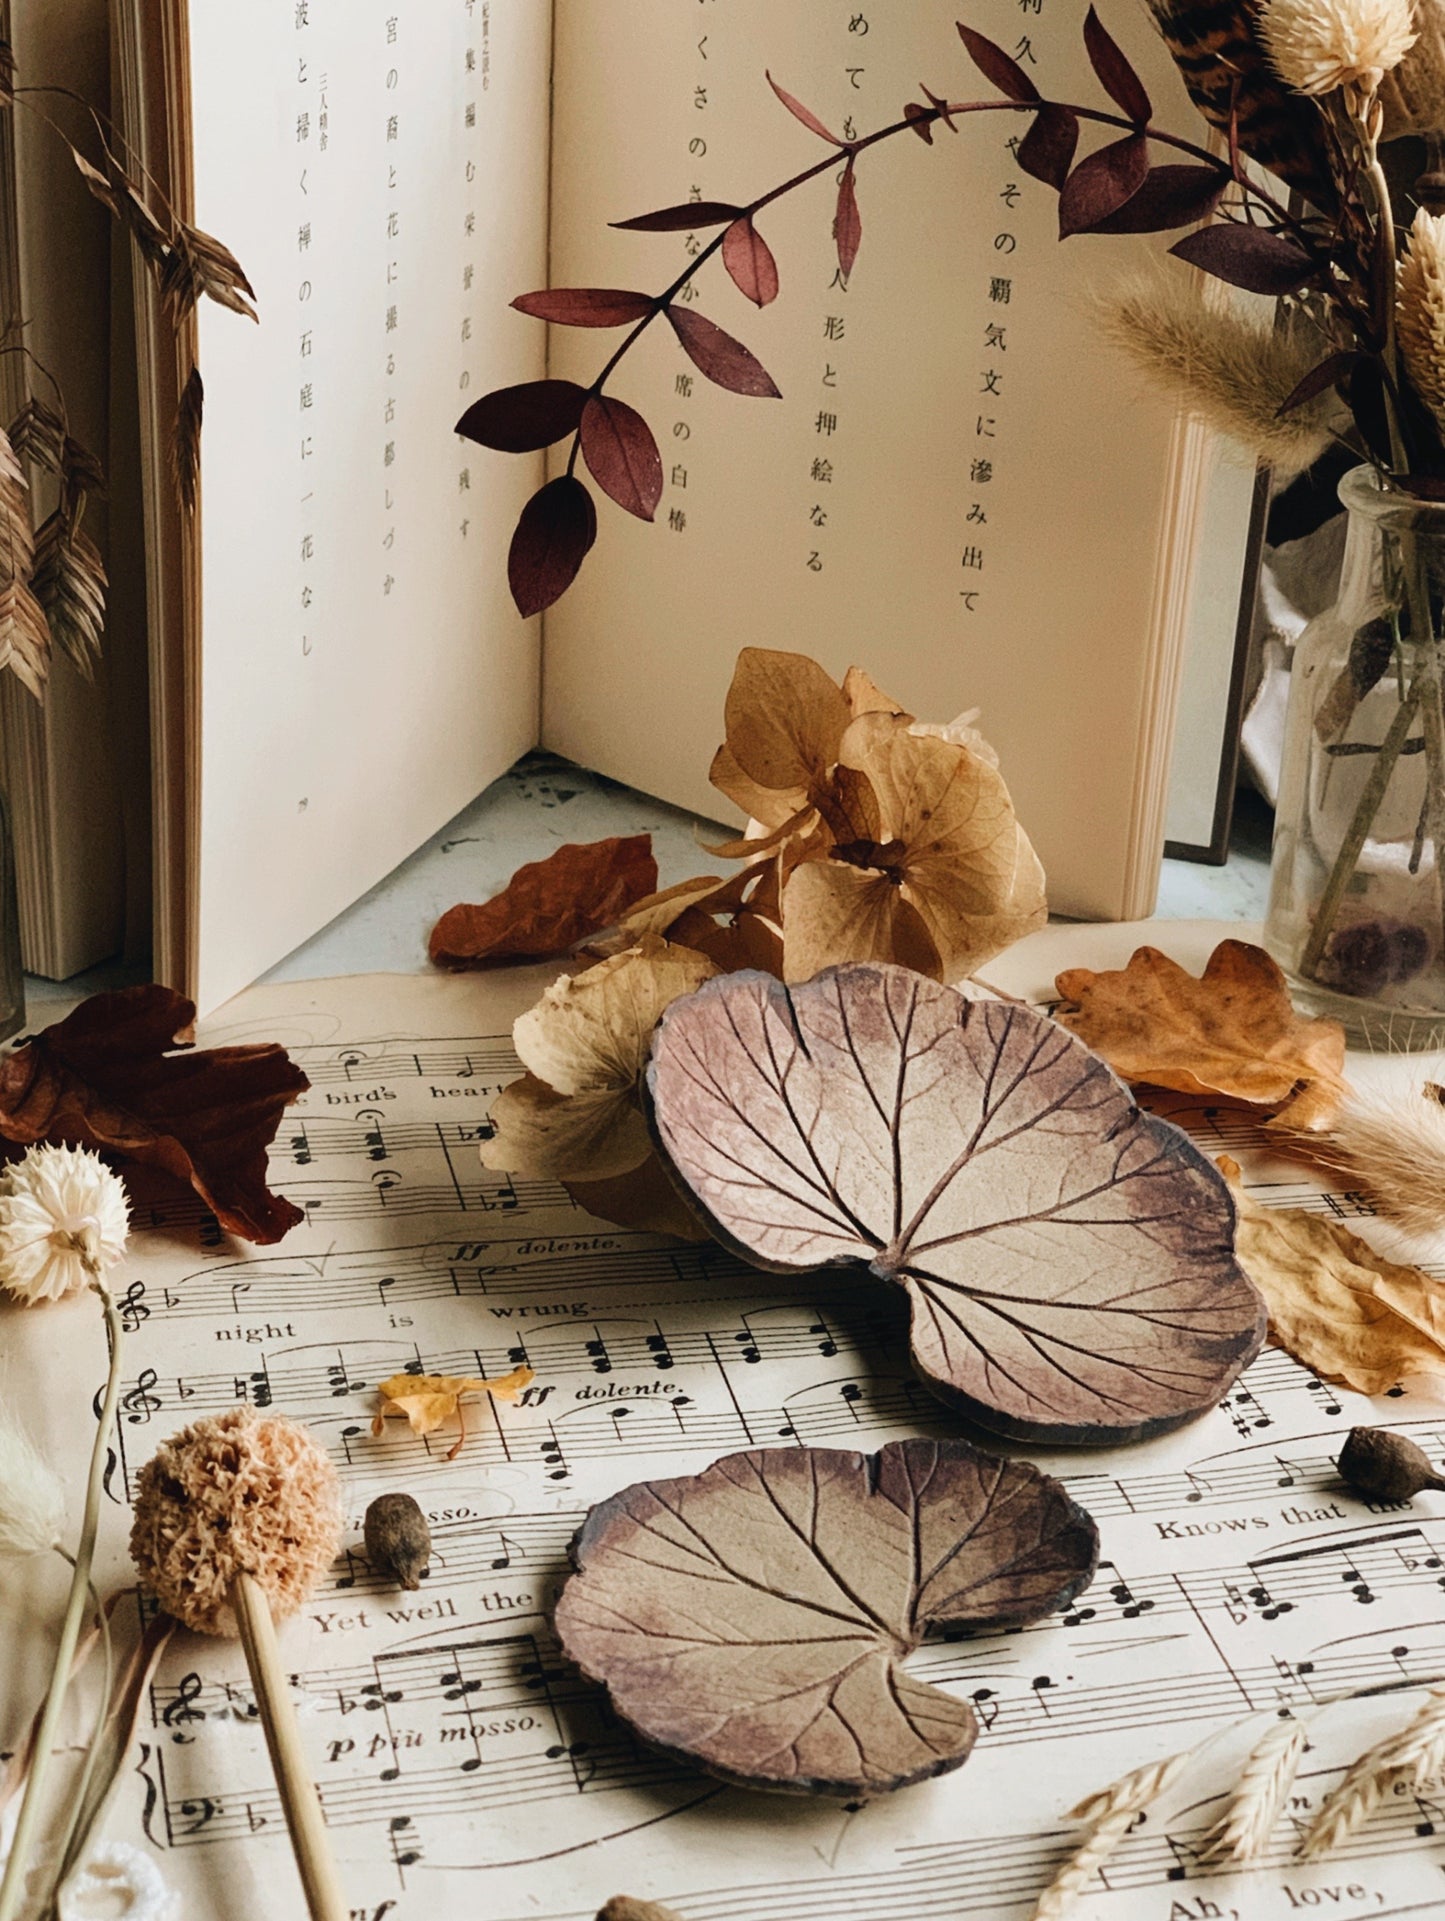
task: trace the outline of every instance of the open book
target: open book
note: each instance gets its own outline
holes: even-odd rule
[[[1186,651],[1226,688],[1252,475],[1219,465],[1202,429],[1141,394],[1090,334],[1087,287],[1158,252],[1151,240],[1056,239],[1056,196],[1016,167],[1017,115],[980,113],[923,145],[903,136],[860,158],[861,253],[845,282],[834,251],[829,176],[759,217],[781,269],[781,296],[759,312],[710,264],[694,307],[748,342],[783,394],[759,401],[719,391],[657,327],[627,361],[618,392],[648,418],[664,452],[663,500],[650,527],[610,507],[577,584],[538,624],[521,622],[506,592],[506,548],[521,505],[544,477],[544,457],[506,458],[454,437],[457,416],[488,389],[553,373],[589,383],[619,336],[543,325],[508,308],[513,295],[552,284],[659,289],[686,263],[695,235],[616,233],[607,223],[690,197],[745,199],[818,158],[818,142],[768,90],[765,68],[844,136],[892,122],[922,80],[954,100],[989,96],[957,42],[953,0],[901,8],[823,0],[636,0],[409,0],[112,0],[119,119],[174,206],[235,250],[255,288],[260,325],[206,304],[180,342],[142,277],[137,309],[150,649],[157,973],[214,1007],[348,905],[535,742],[706,815],[729,811],[705,780],[739,646],[796,647],[840,671],[856,659],[913,712],[939,721],[976,705],[1046,869],[1056,911],[1109,918],[1149,911],[1164,835],[1171,734]],[[1017,53],[1048,94],[1095,100],[1080,37],[1083,0],[1048,9],[971,0],[971,22]],[[206,391],[198,499],[185,514],[167,477],[171,420],[194,365]],[[1115,25],[1148,79],[1160,124],[1194,124],[1164,50],[1132,12]],[[1196,558],[1208,523],[1207,592],[1196,593]]]

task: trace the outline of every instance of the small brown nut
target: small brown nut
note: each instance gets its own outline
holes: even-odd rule
[[[1401,1502],[1424,1490],[1445,1491],[1445,1478],[1440,1475],[1417,1444],[1404,1435],[1374,1426],[1352,1428],[1337,1463],[1341,1476],[1355,1489],[1370,1498]]]
[[[367,1558],[374,1572],[408,1590],[416,1590],[429,1565],[431,1539],[428,1524],[417,1502],[409,1493],[385,1493],[372,1501],[364,1516],[363,1531]]]
[[[622,1895],[616,1895],[609,1899],[598,1913],[595,1921],[680,1921],[680,1917],[672,1910],[659,1904]]]

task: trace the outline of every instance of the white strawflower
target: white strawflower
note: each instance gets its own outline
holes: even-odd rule
[[[1302,94],[1320,95],[1348,86],[1373,96],[1385,74],[1394,69],[1416,41],[1411,0],[1271,0],[1259,17],[1259,27],[1272,63],[1288,85]]]
[[[1408,250],[1399,264],[1397,283],[1397,335],[1407,371],[1418,393],[1441,423],[1445,425],[1445,216],[1435,216],[1420,208],[1411,227]]]
[[[128,1212],[124,1189],[118,1177],[90,1150],[41,1143],[30,1148],[22,1159],[0,1173],[0,1285],[28,1305],[57,1299],[88,1286],[95,1275],[116,1264],[123,1257],[128,1231]]]
[[[64,1484],[44,1460],[22,1428],[0,1419],[0,1557],[29,1555],[47,1551],[59,1543],[65,1516]]]

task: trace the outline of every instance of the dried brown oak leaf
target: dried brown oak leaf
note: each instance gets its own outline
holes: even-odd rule
[[[617,923],[631,907],[656,889],[658,874],[649,834],[562,846],[544,860],[520,867],[502,892],[482,905],[460,904],[444,913],[432,930],[428,949],[433,964],[456,969],[492,965],[502,961],[547,959],[562,954],[588,936]]]
[[[1264,1208],[1242,1190],[1238,1164],[1226,1156],[1218,1162],[1234,1189],[1238,1211],[1237,1250],[1240,1261],[1266,1300],[1271,1340],[1321,1377],[1370,1395],[1383,1393],[1411,1375],[1445,1376],[1445,1298],[1438,1284],[1416,1268],[1391,1263],[1337,1222],[1293,1208]]]
[[[913,1440],[891,1443],[874,1455],[815,1448],[760,1450],[729,1455],[695,1477],[633,1485],[591,1509],[572,1548],[576,1572],[563,1587],[554,1620],[564,1651],[590,1678],[605,1683],[615,1710],[643,1740],[732,1783],[787,1792],[865,1799],[950,1770],[966,1760],[977,1731],[971,1704],[912,1677],[901,1663],[931,1629],[1021,1626],[1067,1604],[1087,1586],[1097,1566],[1097,1528],[1060,1483],[1026,1463],[999,1461],[966,1443]]]
[[[1344,1033],[1337,1021],[1304,1019],[1293,1011],[1283,973],[1263,948],[1228,939],[1216,947],[1199,979],[1151,946],[1137,950],[1125,969],[1098,973],[1083,968],[1058,975],[1056,989],[1065,1002],[1056,1018],[1106,1059],[1124,1079],[1204,1096],[1218,1095],[1276,1109],[1276,1123],[1302,1132],[1327,1128],[1343,1091]]]
[[[657,1139],[679,1178],[717,1233],[754,1264],[785,1274],[859,1263],[909,1296],[913,1361],[925,1382],[991,1430],[1023,1439],[1067,1444],[1132,1439],[1169,1429],[1214,1405],[1263,1343],[1265,1309],[1233,1255],[1234,1208],[1222,1177],[1177,1128],[1140,1110],[1106,1065],[1057,1025],[1024,1006],[975,1001],[899,967],[841,966],[791,989],[761,975],[723,975],[662,1017],[646,1078]]]
[[[267,1151],[284,1111],[310,1084],[282,1047],[274,1044],[168,1051],[195,1019],[195,1005],[167,987],[145,985],[93,997],[0,1060],[0,1138],[24,1146],[43,1140],[92,1147],[161,1169],[191,1186],[227,1231],[256,1243],[273,1244],[304,1217],[300,1209],[267,1187]]]

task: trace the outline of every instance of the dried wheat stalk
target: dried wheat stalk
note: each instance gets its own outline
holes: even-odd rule
[[[1191,1749],[1131,1771],[1100,1792],[1087,1797],[1072,1810],[1069,1818],[1092,1824],[1081,1846],[1065,1860],[1055,1877],[1039,1898],[1031,1921],[1058,1921],[1100,1868],[1111,1857],[1137,1818],[1174,1783],[1193,1757],[1195,1750]]]
[[[1339,1845],[1358,1829],[1396,1784],[1421,1786],[1445,1764],[1445,1687],[1434,1687],[1409,1725],[1373,1746],[1357,1758],[1320,1810],[1298,1851],[1306,1858],[1317,1858]]]
[[[1244,1863],[1257,1859],[1264,1850],[1293,1783],[1307,1745],[1306,1730],[1300,1721],[1292,1717],[1275,1722],[1251,1751],[1223,1814],[1201,1844],[1201,1858]]]

